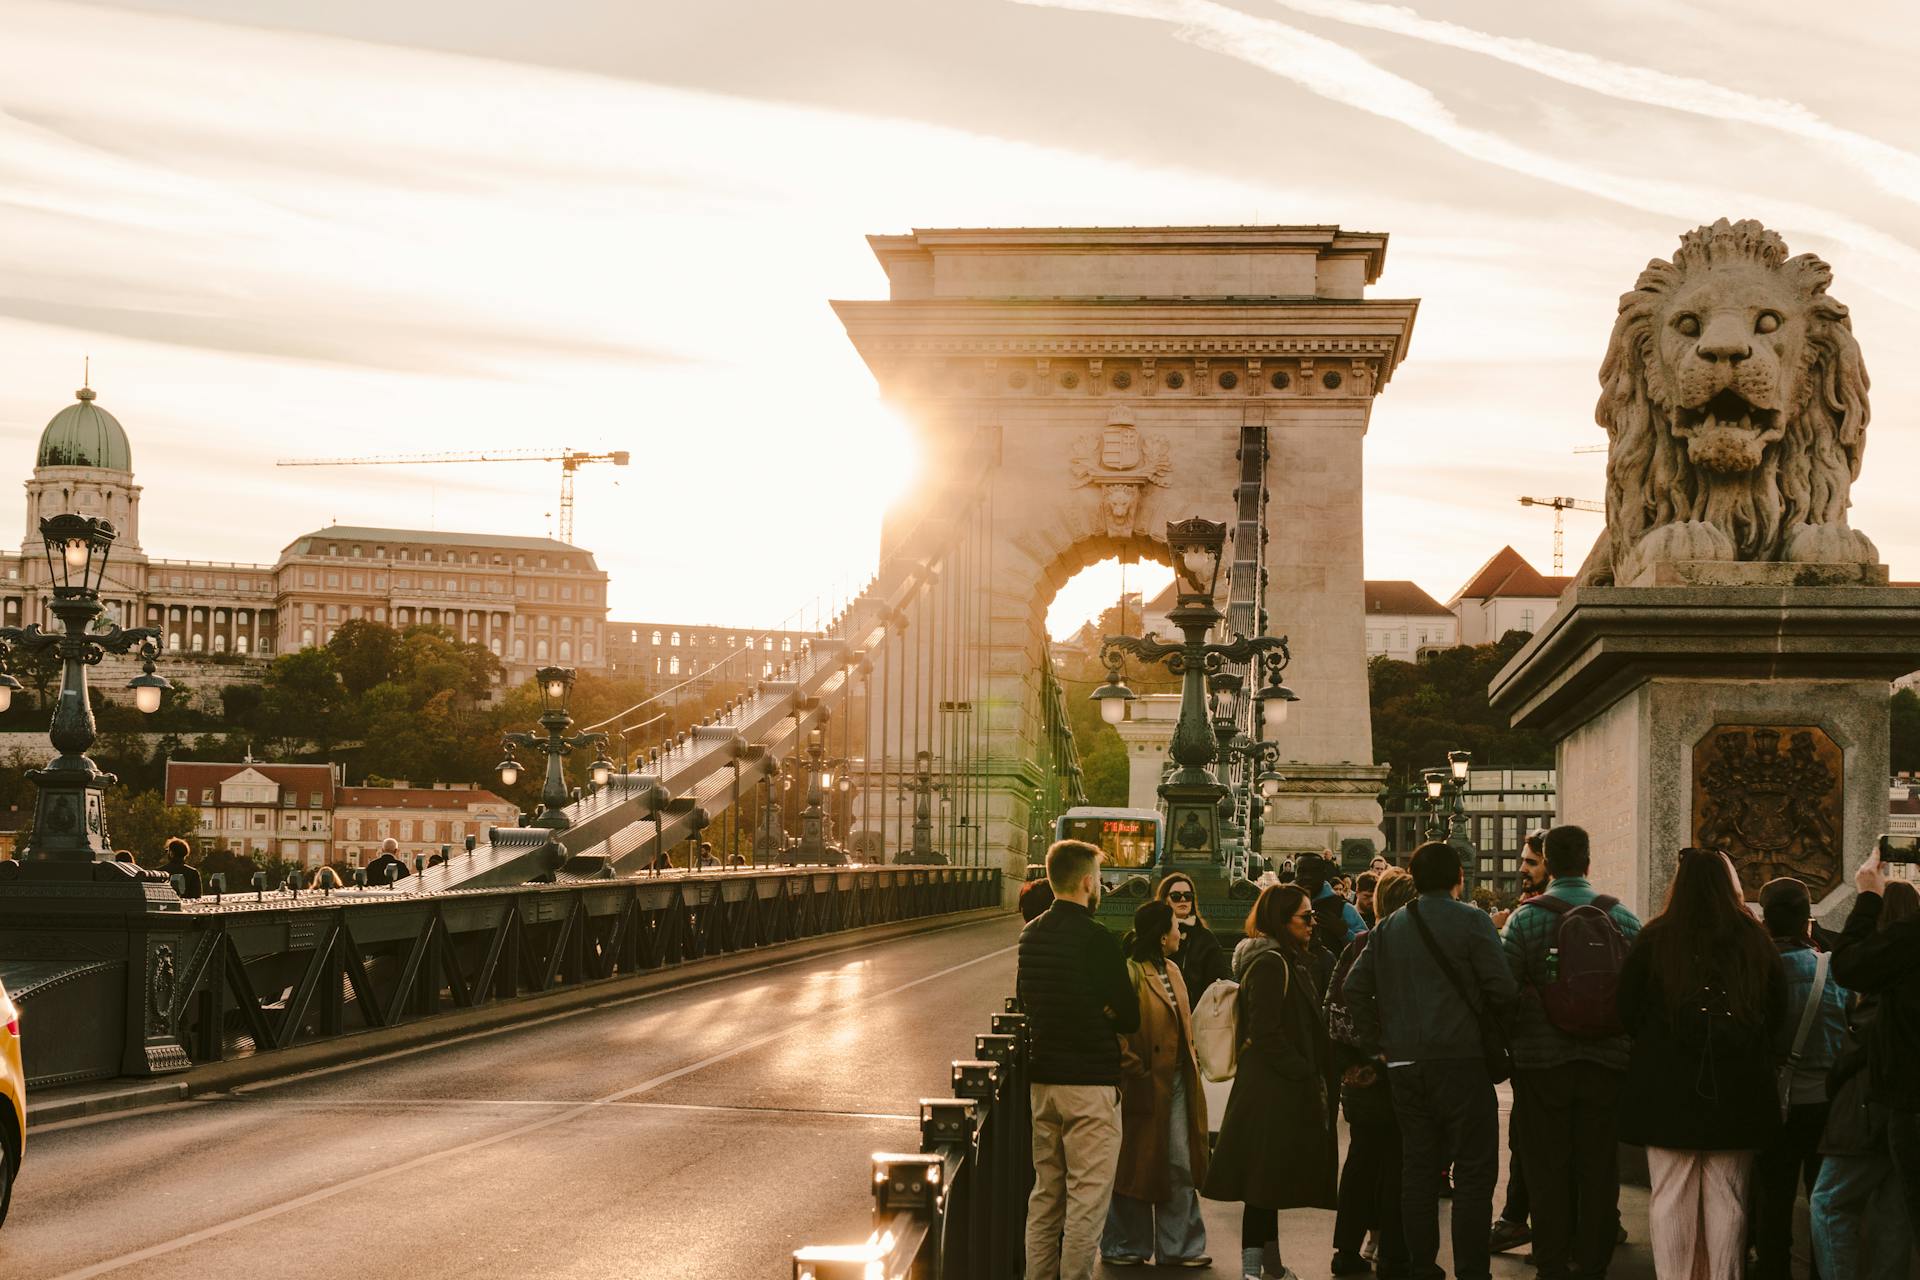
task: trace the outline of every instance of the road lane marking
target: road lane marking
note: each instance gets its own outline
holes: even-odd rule
[[[709,1056],[602,1097],[574,1105],[557,1114],[523,1124],[505,1132],[422,1155],[385,1168],[370,1171],[226,1221],[56,1276],[51,1280],[86,1280],[175,1252],[367,1186],[394,1175],[410,1172],[441,1160],[462,1156],[568,1122],[599,1108],[635,1097],[800,1031],[820,1017],[889,998],[1015,951],[1018,944],[1003,947],[877,993],[865,994]]]
[[[381,1111],[485,1109],[489,1108],[562,1108],[589,1105],[578,1101],[533,1099],[446,1099],[382,1097],[367,1099],[266,1101],[232,1095],[204,1095],[206,1102],[269,1106],[276,1111],[325,1112],[349,1112],[360,1115]],[[592,1103],[600,1108],[834,1117],[873,1120],[919,1121],[918,1114],[838,1110],[826,1108],[623,1101]]]

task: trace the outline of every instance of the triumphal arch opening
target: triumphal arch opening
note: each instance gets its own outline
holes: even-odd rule
[[[1041,754],[1046,610],[1056,590],[1080,569],[1107,557],[1165,559],[1166,522],[1196,516],[1231,523],[1239,563],[1256,563],[1268,632],[1290,637],[1293,661],[1286,678],[1298,695],[1282,744],[1284,782],[1263,841],[1269,853],[1340,847],[1343,840],[1378,841],[1380,769],[1373,762],[1363,628],[1362,444],[1375,400],[1406,353],[1418,302],[1365,296],[1385,267],[1387,236],[1324,226],[920,230],[869,238],[890,282],[887,299],[833,304],[886,398],[916,435],[923,459],[920,484],[888,516],[882,561],[920,554],[924,540],[954,536],[941,514],[986,511],[988,617],[974,633],[985,671],[986,849],[1016,877],[1030,854],[1031,763]],[[1264,531],[1245,520],[1244,485],[1265,486]],[[1258,611],[1244,608],[1228,625],[1253,631]]]

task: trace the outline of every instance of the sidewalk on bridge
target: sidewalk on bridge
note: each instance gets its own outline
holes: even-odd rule
[[[1096,1274],[1104,1280],[1151,1276],[1203,1276],[1223,1280],[1239,1280],[1241,1204],[1201,1200],[1213,1267],[1204,1272],[1174,1268],[1101,1266]],[[1285,1264],[1303,1280],[1329,1275],[1335,1214],[1329,1211],[1291,1210],[1280,1213],[1280,1251]],[[1620,1202],[1621,1217],[1630,1240],[1616,1251],[1608,1274],[1609,1280],[1656,1280],[1648,1236],[1648,1193],[1644,1187],[1622,1186]],[[1493,1257],[1493,1280],[1529,1280],[1537,1274],[1525,1261],[1529,1250],[1525,1247]],[[1501,1177],[1494,1201],[1495,1211],[1504,1202],[1507,1168],[1506,1131],[1512,1102],[1509,1088],[1500,1087]],[[1450,1200],[1440,1200],[1441,1265],[1452,1275],[1449,1233]],[[1346,1132],[1342,1122],[1343,1157]]]
[[[190,1083],[184,1075],[152,1080],[118,1079],[32,1090],[27,1097],[27,1123],[30,1130],[57,1123],[179,1102],[190,1097]]]

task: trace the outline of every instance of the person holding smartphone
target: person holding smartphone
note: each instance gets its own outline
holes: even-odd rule
[[[1920,1059],[1920,919],[1905,920],[1884,930],[1878,929],[1888,875],[1882,856],[1889,842],[1884,839],[1854,876],[1858,895],[1831,962],[1833,978],[1849,990],[1879,996],[1880,1010],[1867,1035],[1869,1098],[1888,1110],[1888,1147],[1901,1181],[1909,1221],[1920,1222],[1920,1073],[1913,1068]],[[1899,865],[1903,872],[1912,864],[1903,860]]]

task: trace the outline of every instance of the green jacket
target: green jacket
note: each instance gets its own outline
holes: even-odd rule
[[[1547,959],[1556,920],[1554,912],[1522,903],[1510,917],[1503,936],[1504,950],[1515,981],[1521,989],[1511,1022],[1513,1060],[1517,1070],[1542,1070],[1578,1060],[1590,1061],[1623,1073],[1628,1065],[1630,1042],[1626,1035],[1601,1039],[1580,1039],[1565,1034],[1547,1020],[1536,989],[1547,982]],[[1564,877],[1553,880],[1545,893],[1579,907],[1601,896],[1585,877]],[[1638,936],[1642,922],[1624,905],[1616,904],[1609,914],[1629,945]]]

